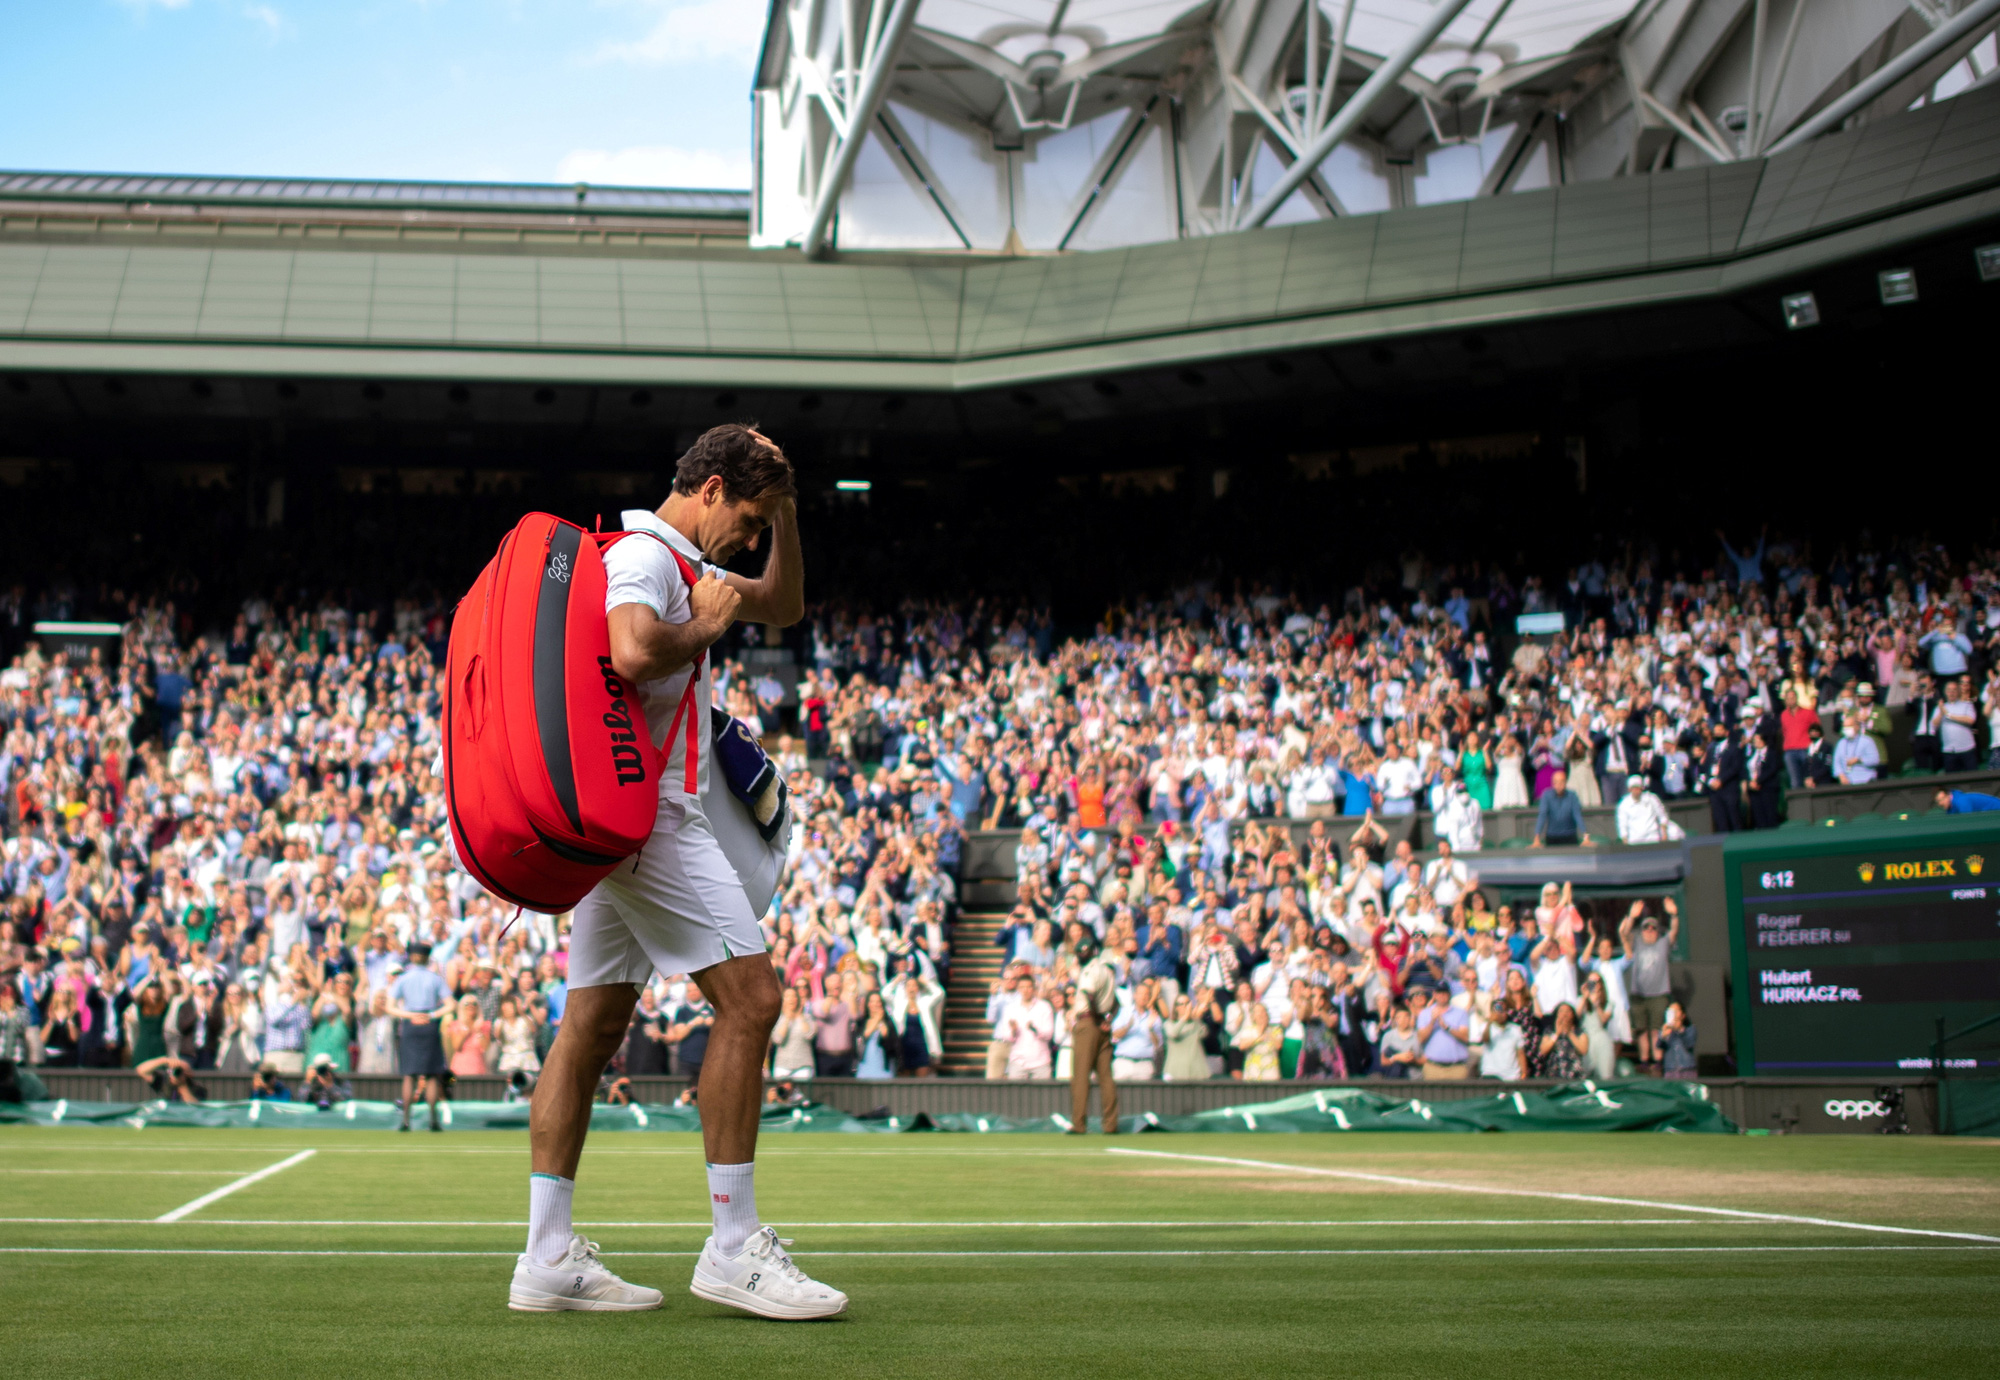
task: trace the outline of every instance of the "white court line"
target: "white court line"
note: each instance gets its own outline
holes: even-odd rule
[[[303,1162],[316,1154],[315,1149],[305,1149],[281,1161],[241,1177],[164,1214],[153,1220],[159,1223],[177,1222],[195,1212],[223,1198]]]
[[[1718,1221],[1683,1217],[1627,1219],[1405,1219],[1383,1220],[1337,1219],[1311,1220],[1261,1219],[1211,1220],[981,1221],[835,1221],[783,1223],[787,1229],[894,1228],[1303,1228],[1629,1226],[1666,1226],[1734,1227],[1766,1225],[1758,1222]],[[310,1227],[355,1228],[523,1228],[530,1224],[526,1220],[241,1219],[202,1218],[178,1225],[287,1228]],[[0,1224],[85,1225],[153,1225],[163,1219],[45,1217],[0,1217]],[[713,1230],[710,1221],[577,1221],[575,1227]]]
[[[1099,1153],[1094,1150],[987,1150],[971,1147],[933,1146],[909,1146],[903,1150],[845,1150],[841,1148],[807,1148],[803,1146],[759,1146],[759,1159],[776,1154],[835,1154],[844,1158],[857,1155],[947,1159],[970,1154],[994,1154],[1015,1160],[1032,1156],[1081,1156]],[[298,1150],[305,1147],[280,1141],[264,1146],[200,1146],[193,1144],[103,1146],[82,1146],[21,1141],[15,1147],[67,1155],[78,1150],[113,1150],[119,1154],[269,1154],[274,1150]],[[435,1146],[426,1142],[412,1146],[311,1146],[321,1154],[506,1154],[526,1159],[528,1144],[517,1146]],[[590,1158],[609,1156],[653,1156],[657,1154],[702,1154],[701,1146],[661,1146],[655,1150],[620,1150],[590,1146]]]
[[[1669,1210],[1767,1222],[1779,1222],[1873,1232],[1947,1238],[2000,1244],[2000,1236],[1892,1226],[1786,1214],[1731,1209],[1652,1200],[1515,1188],[1502,1188],[1383,1174],[1186,1153],[1107,1147],[1105,1153],[1281,1171],[1292,1173],[1472,1193]]]
[[[968,1251],[794,1251],[797,1256],[859,1258],[1103,1258],[1438,1256],[1657,1254],[1991,1252],[1991,1246],[1795,1245],[1751,1245],[1747,1246],[1678,1246],[1413,1248]],[[174,1248],[30,1247],[0,1246],[0,1255],[37,1255],[148,1256],[428,1258],[518,1258],[515,1251],[499,1251]],[[689,1259],[699,1252],[685,1251],[623,1251],[606,1253],[616,1257]]]
[[[115,1175],[119,1177],[144,1176],[170,1176],[231,1177],[239,1171],[232,1170],[170,1170],[130,1169],[118,1167],[95,1169],[51,1168],[0,1168],[0,1174],[33,1175],[83,1175],[98,1176]]]

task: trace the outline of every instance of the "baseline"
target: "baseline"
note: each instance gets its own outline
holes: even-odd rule
[[[1286,1164],[1259,1160],[1107,1146],[1104,1153],[1216,1164],[1451,1191],[1668,1210],[1766,1222],[1779,1222],[1871,1232],[1945,1238],[2000,1244],[2000,1236],[1894,1226],[1787,1214],[1705,1206],[1653,1200],[1458,1183],[1368,1172]]]

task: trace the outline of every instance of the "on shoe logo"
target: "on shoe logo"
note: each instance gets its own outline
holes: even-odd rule
[[[579,1296],[583,1291],[585,1284],[585,1277],[581,1275],[577,1275],[574,1279],[572,1287],[572,1293]]]
[[[753,1292],[755,1291],[761,1278],[761,1272],[753,1272],[750,1276],[748,1283],[746,1287],[748,1291]]]

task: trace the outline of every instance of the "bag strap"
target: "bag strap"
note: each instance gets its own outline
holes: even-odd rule
[[[705,663],[706,650],[693,658],[688,679],[674,713],[661,751],[664,757],[670,758],[677,738],[685,724],[686,739],[685,792],[690,795],[698,794],[699,743],[698,716],[695,701],[695,691]],[[630,529],[616,533],[591,533],[602,551],[628,536],[646,536],[658,542],[671,556],[687,589],[692,591],[700,577],[682,553],[658,534],[644,529]]]

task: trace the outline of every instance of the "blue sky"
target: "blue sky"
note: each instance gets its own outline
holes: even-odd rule
[[[749,93],[766,0],[0,0],[0,50],[7,54],[7,80],[0,84],[0,168],[312,176],[749,186]]]

